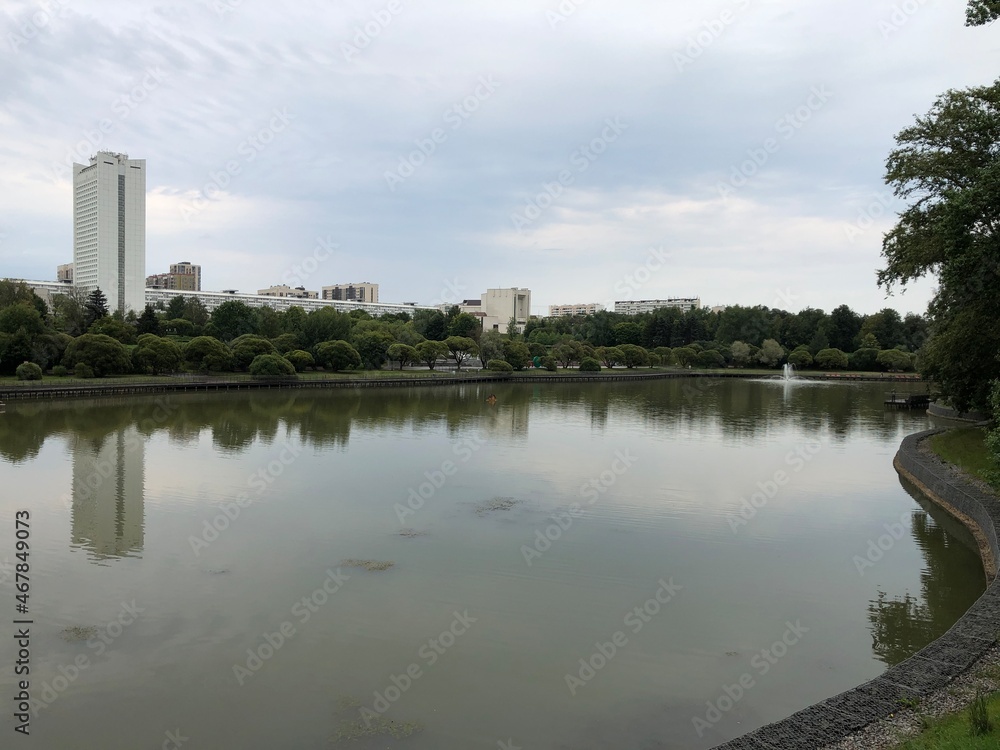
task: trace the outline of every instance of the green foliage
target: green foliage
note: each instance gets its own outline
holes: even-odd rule
[[[0,311],[0,332],[11,334],[15,334],[22,331],[32,338],[41,335],[45,329],[45,324],[39,312],[34,306],[22,302],[7,307]]]
[[[617,347],[603,346],[597,348],[595,354],[605,368],[612,368],[624,361],[625,355],[621,348]]]
[[[93,370],[94,376],[99,377],[127,374],[131,369],[130,353],[121,342],[106,335],[88,333],[74,339],[67,348],[63,360],[65,366],[74,368],[79,364],[85,364]]]
[[[292,364],[282,356],[277,354],[260,354],[252,361],[249,367],[249,372],[252,379],[257,380],[289,380],[296,378],[296,371]]]
[[[492,359],[487,362],[486,369],[495,372],[513,372],[514,368],[510,363],[505,360],[499,359]]]
[[[294,350],[284,354],[285,359],[293,366],[296,372],[301,372],[308,368],[315,367],[314,357],[309,352],[302,350]]]
[[[849,355],[848,354],[849,368],[856,371],[876,371],[879,369],[877,361],[879,350],[874,348],[861,348]]]
[[[517,322],[515,317],[511,317],[508,322],[506,330],[507,335],[509,340],[516,340],[519,336],[519,332]]]
[[[550,372],[556,372],[558,368],[556,360],[552,356],[547,356],[542,358],[541,363],[542,368],[543,368]]]
[[[763,343],[760,351],[758,355],[758,361],[767,367],[776,367],[784,357],[784,351],[780,344],[774,339],[766,339]]]
[[[165,308],[165,313],[164,317],[169,320],[183,318],[185,313],[185,297],[181,295],[171,297]]]
[[[292,333],[283,333],[278,336],[271,339],[271,342],[277,352],[284,355],[288,354],[289,352],[301,349],[300,337],[296,334]]]
[[[621,351],[622,355],[621,361],[627,368],[632,369],[636,367],[645,366],[649,365],[649,353],[641,347],[635,344],[626,343],[616,347]]]
[[[449,322],[447,330],[449,337],[462,337],[476,339],[479,335],[481,331],[481,325],[479,319],[467,313],[460,313]]]
[[[601,365],[599,361],[592,357],[584,357],[580,362],[579,367],[579,371],[584,372],[601,372]]]
[[[989,734],[993,731],[993,725],[989,715],[987,699],[986,695],[981,690],[977,688],[976,694],[969,708],[970,735],[974,737],[983,736]]]
[[[191,322],[183,318],[167,319],[161,323],[161,333],[168,335],[174,335],[184,337],[193,335],[195,326]]]
[[[989,24],[1000,18],[1000,3],[996,0],[969,0],[966,12],[966,26],[980,26]]]
[[[896,349],[887,349],[878,352],[876,356],[876,362],[884,368],[890,371],[896,371],[901,372],[913,369],[913,360],[911,355]]]
[[[99,288],[89,294],[84,305],[84,326],[87,330],[97,321],[108,316],[107,298]]]
[[[653,349],[653,353],[659,358],[659,364],[663,366],[669,366],[673,361],[673,352],[671,348],[666,346],[658,346]]]
[[[66,367],[61,365],[58,365],[53,367],[51,371],[53,376],[60,377],[66,377],[69,371]]]
[[[238,370],[246,370],[258,356],[277,353],[273,344],[265,338],[249,334],[245,334],[233,340],[230,344],[233,356],[233,366]]]
[[[807,348],[799,348],[790,353],[787,360],[789,364],[791,364],[798,369],[810,367],[813,363],[813,358]]]
[[[428,366],[429,369],[434,370],[439,359],[443,357],[447,354],[448,350],[446,346],[443,342],[434,340],[427,340],[420,343],[415,347],[419,361]]]
[[[524,342],[515,340],[506,340],[503,345],[503,358],[512,366],[514,370],[522,370],[531,364],[531,357],[529,348]]]
[[[24,362],[16,368],[16,375],[17,379],[22,381],[37,380],[42,380],[43,375],[42,370],[38,365],[32,362]]]
[[[206,336],[201,336],[193,339],[184,346],[183,353],[184,360],[191,368],[200,372],[224,372],[233,370],[233,356],[229,348],[218,339]]]
[[[577,363],[585,356],[581,342],[571,340],[555,345],[552,350],[552,355],[562,367],[568,368]]]
[[[327,370],[340,371],[351,369],[360,369],[362,365],[362,360],[358,352],[348,341],[341,340],[320,343],[315,349],[315,361]]]
[[[390,346],[387,353],[390,360],[394,362],[398,362],[400,370],[412,363],[419,360],[419,355],[415,347],[399,343],[397,343]]]
[[[354,321],[350,315],[341,312],[332,307],[324,307],[310,313],[305,317],[302,327],[302,338],[306,348],[313,348],[322,342],[333,341],[345,341],[350,340]]]
[[[684,367],[689,367],[694,364],[697,358],[698,352],[694,349],[690,347],[680,347],[673,350],[673,356],[679,366]]]
[[[482,364],[486,367],[490,360],[503,358],[503,340],[501,334],[497,331],[489,331],[484,331],[480,334],[479,345],[479,357]]]
[[[394,342],[393,336],[384,331],[368,331],[355,336],[354,343],[356,349],[361,358],[363,364],[366,369],[377,370],[382,368],[388,357],[388,349]]]
[[[416,310],[413,316],[413,326],[415,331],[426,339],[436,341],[442,341],[448,336],[448,321],[444,315],[439,310]]]
[[[257,334],[257,315],[253,309],[240,300],[228,300],[217,307],[211,314],[210,321],[216,336],[224,342],[229,342],[244,334]]]
[[[151,334],[160,335],[160,322],[152,306],[147,304],[138,319],[136,327],[138,334]]]
[[[143,334],[139,339],[139,343],[132,352],[132,360],[134,371],[142,373],[151,373],[155,375],[167,372],[175,372],[179,370],[183,361],[183,354],[181,348],[175,342],[149,334]]]
[[[637,322],[627,321],[616,325],[612,328],[613,332],[615,344],[619,346],[626,344],[638,345],[642,343],[643,339],[643,329]]]
[[[835,348],[827,348],[820,351],[816,354],[815,361],[816,366],[824,370],[841,369],[846,369],[849,365],[848,355],[842,350]]]
[[[73,371],[76,378],[87,379],[95,378],[95,370],[89,365],[80,361],[75,367]]]
[[[720,368],[725,366],[725,359],[719,351],[710,349],[698,353],[696,361],[699,367],[706,368]]]
[[[84,308],[80,301],[73,294],[59,294],[52,297],[53,319],[53,327],[58,331],[73,336],[78,336],[86,330]]]
[[[461,369],[462,364],[478,352],[478,348],[475,341],[471,338],[454,336],[449,336],[444,343],[452,358],[455,360],[457,369]]]
[[[88,333],[108,336],[124,344],[128,345],[135,344],[137,335],[135,327],[125,322],[114,317],[105,317],[97,320],[88,328]]]

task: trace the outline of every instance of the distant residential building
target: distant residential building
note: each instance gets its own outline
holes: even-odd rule
[[[636,300],[616,301],[614,311],[619,314],[632,315],[650,312],[665,308],[675,308],[685,312],[702,308],[700,298],[670,298],[662,300]]]
[[[74,280],[74,264],[72,263],[57,265],[57,281],[63,283],[72,284]]]
[[[590,315],[605,309],[603,305],[596,303],[585,303],[587,304],[553,305],[549,305],[549,317],[570,317],[578,315]]]
[[[186,261],[170,265],[170,274],[191,275],[195,276],[194,285],[194,291],[202,291],[202,270],[200,265],[190,263]]]
[[[199,291],[197,285],[198,281],[195,275],[191,274],[169,273],[164,273],[147,276],[146,281],[146,288],[165,289],[184,291]]]
[[[193,297],[201,301],[207,311],[211,312],[224,302],[238,300],[252,308],[268,307],[278,311],[285,311],[295,306],[309,312],[329,307],[344,312],[361,309],[366,311],[374,317],[405,312],[411,314],[418,309],[434,310],[434,307],[411,304],[385,303],[364,303],[349,301],[336,301],[313,298],[284,297],[241,293],[233,289],[214,292],[206,291],[188,293],[170,290],[150,288],[146,290],[146,302],[154,306],[169,304],[170,300],[177,296]],[[55,282],[28,282],[29,286],[47,289],[56,286]]]
[[[716,314],[724,312],[730,306],[726,305],[721,306],[713,306],[710,310],[711,312]]]
[[[308,291],[303,287],[299,287],[293,288],[286,285],[280,285],[278,286],[273,286],[267,289],[258,290],[257,294],[263,296],[285,298],[312,299],[319,299],[319,292]]]
[[[142,311],[145,300],[145,285],[146,189],[145,160],[129,159],[127,154],[101,151],[91,158],[88,165],[73,163],[73,241],[74,285],[87,294],[98,288],[105,294],[109,311]]]
[[[348,283],[322,287],[322,300],[353,301],[369,303],[379,303],[379,285],[367,282]]]
[[[523,288],[500,288],[488,289],[482,296],[480,302],[480,310],[482,314],[483,330],[494,330],[506,332],[510,319],[514,318],[518,332],[522,333],[530,315],[531,306],[530,301],[530,290]]]

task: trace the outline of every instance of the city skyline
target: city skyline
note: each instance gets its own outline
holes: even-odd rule
[[[881,181],[894,135],[928,110],[943,89],[991,82],[988,30],[964,28],[964,6],[850,1],[831,8],[736,0],[666,7],[636,0],[610,7],[578,2],[475,8],[445,1],[432,8],[375,3],[336,8],[271,8],[230,1],[177,6],[142,1],[114,11],[92,0],[40,6],[15,0],[3,19],[6,132],[17,148],[5,153],[0,195],[9,209],[0,220],[0,263],[4,276],[44,280],[71,257],[72,165],[105,148],[141,155],[148,160],[148,268],[164,269],[177,258],[190,258],[207,269],[202,288],[253,290],[277,283],[316,289],[336,279],[378,279],[384,300],[456,303],[486,287],[523,286],[533,289],[533,314],[572,300],[600,303],[699,295],[706,307],[735,304],[831,310],[842,303],[867,314],[884,307],[923,313],[934,281],[920,281],[908,294],[887,298],[875,283],[882,237],[900,206]],[[85,75],[101,61],[107,75]]]

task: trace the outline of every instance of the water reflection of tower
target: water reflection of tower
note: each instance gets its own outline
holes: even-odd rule
[[[144,530],[144,440],[134,427],[128,427],[97,440],[79,436],[73,438],[72,544],[89,550],[92,556],[99,560],[142,552]]]

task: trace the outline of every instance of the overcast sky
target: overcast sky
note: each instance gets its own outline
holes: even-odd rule
[[[205,0],[150,2],[143,0],[4,0],[0,17],[0,276],[53,280],[57,264],[72,260],[71,165],[104,148],[147,160],[147,273],[163,272],[183,259],[203,265],[204,288],[249,291],[290,280],[312,289],[339,282],[377,281],[382,301],[430,303],[476,297],[488,287],[528,286],[536,314],[550,304],[699,295],[705,305],[762,304],[793,310],[848,304],[860,311],[924,311],[934,284],[926,281],[888,299],[875,283],[883,235],[899,208],[881,180],[894,135],[947,89],[991,83],[997,73],[998,31],[963,27],[965,0],[841,0],[837,2],[592,0],[319,1]]]

